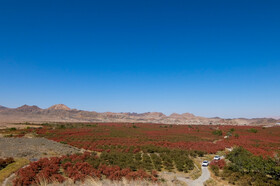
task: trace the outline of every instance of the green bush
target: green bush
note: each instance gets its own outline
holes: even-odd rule
[[[211,170],[214,172],[215,176],[218,176],[219,174],[219,167],[216,165],[210,165]]]
[[[64,125],[58,125],[57,128],[60,129],[65,129],[67,127]]]
[[[13,131],[18,130],[14,127],[13,127],[8,130]]]
[[[223,177],[227,177],[230,182],[234,184],[239,183],[237,184],[246,185],[280,185],[280,160],[276,158],[272,158],[268,157],[264,158],[260,156],[256,156],[248,151],[241,147],[237,147],[226,156],[231,162],[224,168]]]
[[[155,168],[157,171],[161,171],[162,167],[162,162],[161,158],[157,155],[155,154],[151,154],[151,158]]]
[[[247,132],[256,133],[259,131],[257,129],[253,128],[247,130],[249,131]]]
[[[145,153],[144,155],[143,153],[143,165],[145,170],[150,171],[154,168],[153,167],[151,159],[149,155]]]
[[[163,161],[164,168],[169,171],[172,171],[174,167],[173,168],[173,163],[172,159],[169,154],[165,153],[161,153],[160,155]]]
[[[206,153],[207,152],[197,150],[193,151],[200,157],[203,157]]]
[[[213,135],[222,136],[222,131],[220,130],[214,130],[212,133]]]

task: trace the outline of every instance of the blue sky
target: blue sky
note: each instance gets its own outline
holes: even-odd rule
[[[41,0],[27,1],[1,0],[0,8],[0,105],[15,107],[25,104],[34,105],[45,108],[58,103],[63,103],[73,108],[102,112],[106,111],[119,112],[139,112],[158,111],[166,114],[190,112],[200,116],[241,117],[259,117],[280,116],[280,1],[248,1],[244,0],[230,1],[144,1],[105,1]]]

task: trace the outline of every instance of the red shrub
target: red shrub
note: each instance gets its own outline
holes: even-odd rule
[[[220,159],[222,160],[215,160],[211,161],[210,166],[211,166],[215,165],[219,167],[219,169],[223,169],[225,167],[226,163],[224,159]]]
[[[254,127],[257,133],[250,132],[251,126],[218,126],[198,125],[194,126],[180,125],[164,126],[157,124],[135,124],[135,125],[124,123],[102,123],[95,127],[69,128],[63,130],[48,128],[36,129],[37,133],[40,135],[59,142],[63,141],[69,144],[77,147],[99,152],[105,151],[109,152],[111,146],[123,146],[119,149],[123,152],[132,152],[136,153],[141,151],[141,146],[152,145],[178,149],[203,151],[209,153],[214,153],[227,147],[241,146],[256,155],[268,156],[272,156],[274,152],[279,151],[280,127],[269,127],[271,128]],[[223,134],[228,135],[228,138],[224,138],[213,134],[214,130],[221,130]],[[136,125],[136,129],[132,127]],[[129,147],[135,147],[132,149]]]
[[[14,185],[30,185],[38,183],[40,179],[44,179],[49,183],[55,180],[59,182],[63,182],[65,180],[64,177],[59,174],[60,162],[60,158],[54,157],[56,158],[49,158],[51,159],[45,158],[38,160],[40,161],[30,163],[27,167],[20,169],[17,173],[17,177],[14,181]]]

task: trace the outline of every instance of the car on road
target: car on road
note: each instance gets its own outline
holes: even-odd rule
[[[203,168],[204,167],[207,167],[209,164],[210,163],[206,160],[205,159],[202,163]]]
[[[214,158],[214,160],[220,160],[222,158],[220,156],[216,155]]]

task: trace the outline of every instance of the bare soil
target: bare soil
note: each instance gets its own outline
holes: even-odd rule
[[[35,128],[43,127],[41,125],[29,124],[21,124],[5,123],[0,123],[0,129],[15,128],[20,129],[24,129],[28,127]]]
[[[36,160],[42,157],[47,157],[64,155],[76,153],[80,152],[80,149],[70,146],[70,145],[58,143],[44,138],[0,138],[0,157],[15,157],[32,159]]]

